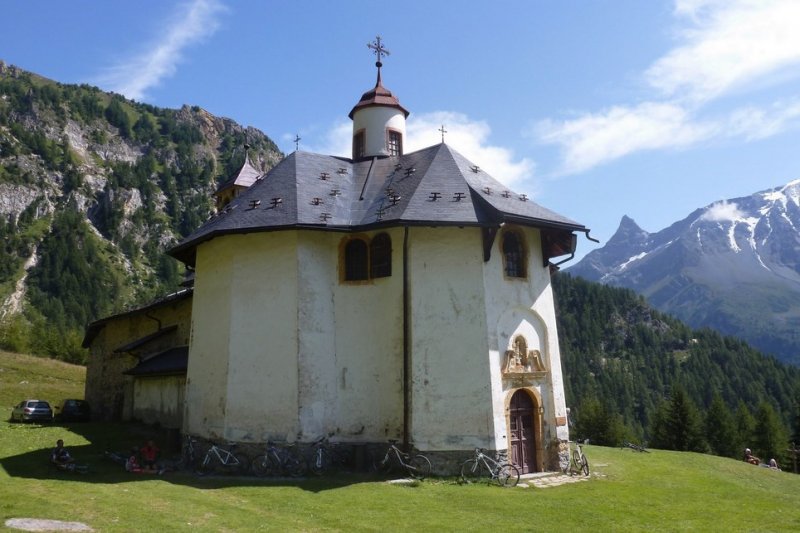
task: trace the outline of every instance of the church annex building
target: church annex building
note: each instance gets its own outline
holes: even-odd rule
[[[574,253],[578,232],[589,233],[587,228],[511,191],[444,142],[409,154],[404,151],[407,111],[382,83],[379,40],[377,83],[352,107],[352,158],[295,151],[262,176],[248,162],[218,192],[219,212],[168,253],[195,270],[194,287],[175,298],[90,324],[85,344],[91,348],[86,395],[90,402],[99,389],[118,396],[118,416],[153,420],[208,440],[262,443],[268,440],[310,443],[325,435],[342,444],[378,446],[393,438],[418,448],[432,459],[435,472],[445,473],[480,447],[508,454],[523,473],[557,469],[568,439],[567,416],[550,275],[558,258]],[[138,326],[117,329],[131,333],[109,339],[114,320],[135,320]],[[166,373],[157,371],[159,357],[173,362]],[[160,420],[159,410],[170,410],[170,416]],[[172,347],[153,339],[174,339]]]

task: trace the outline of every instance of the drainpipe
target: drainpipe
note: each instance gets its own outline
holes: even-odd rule
[[[410,300],[408,275],[408,257],[409,235],[409,226],[404,226],[403,253],[403,361],[403,444],[404,450],[409,451],[410,424],[411,408],[411,372],[410,349]]]

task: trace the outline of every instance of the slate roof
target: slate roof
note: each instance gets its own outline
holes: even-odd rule
[[[189,346],[179,346],[167,350],[142,361],[136,366],[123,374],[138,376],[177,375],[186,374],[188,363]]]
[[[302,228],[335,231],[361,231],[390,226],[419,225],[496,226],[505,221],[536,227],[588,232],[583,225],[547,209],[512,191],[477,167],[444,142],[403,156],[380,157],[354,162],[347,158],[297,151],[288,156],[223,209],[168,252],[187,264],[194,264],[196,245],[220,235]]]

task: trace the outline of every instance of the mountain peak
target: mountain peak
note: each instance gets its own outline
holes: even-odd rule
[[[697,210],[666,228],[651,234],[643,230],[629,216],[623,216],[616,232],[603,247],[592,251],[566,271],[589,280],[631,289],[645,296],[652,305],[683,320],[693,327],[711,327],[724,334],[737,335],[756,347],[785,361],[800,364],[800,344],[795,331],[800,320],[800,255],[797,237],[800,226],[800,179],[783,185],[739,198],[723,199]]]

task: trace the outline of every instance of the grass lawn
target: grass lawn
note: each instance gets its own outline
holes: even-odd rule
[[[124,449],[147,438],[149,429],[135,425],[90,423],[65,426],[9,423],[10,406],[29,396],[54,401],[65,396],[82,396],[84,369],[52,361],[0,353],[0,528],[7,518],[42,518],[83,522],[98,531],[471,531],[800,531],[800,476],[753,466],[733,460],[695,454],[660,451],[644,454],[628,450],[590,446],[583,448],[592,466],[591,480],[550,488],[504,489],[486,486],[459,486],[454,479],[435,479],[412,486],[399,486],[359,475],[292,481],[268,481],[249,478],[198,477],[188,474],[168,474],[162,477],[128,474],[101,455],[107,449]],[[74,455],[91,466],[91,474],[81,475],[53,471],[47,467],[48,452],[57,438],[63,438]]]

